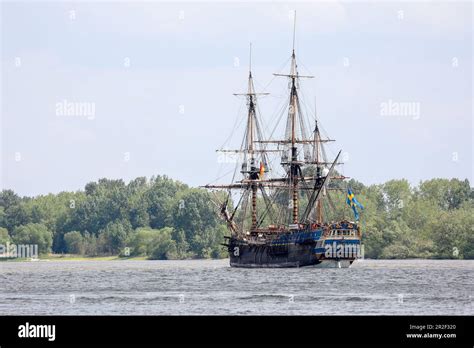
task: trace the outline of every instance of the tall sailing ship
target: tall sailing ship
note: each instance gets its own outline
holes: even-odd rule
[[[293,33],[293,46],[290,70],[287,74],[273,74],[288,79],[288,92],[286,106],[282,111],[282,115],[286,115],[286,124],[284,136],[278,139],[264,137],[262,124],[256,103],[259,97],[269,93],[256,93],[250,63],[247,93],[237,94],[245,97],[247,107],[245,129],[241,148],[237,150],[217,150],[239,155],[232,182],[228,184],[208,184],[203,187],[214,190],[225,190],[223,194],[215,194],[219,214],[225,221],[230,232],[224,244],[228,249],[231,267],[299,267],[306,266],[344,268],[349,267],[360,254],[361,233],[358,221],[357,205],[362,208],[349,189],[346,199],[356,215],[356,220],[327,221],[323,207],[334,207],[334,202],[330,194],[332,183],[337,181],[342,182],[346,177],[338,173],[335,168],[339,163],[340,151],[333,161],[328,161],[325,148],[326,143],[335,141],[322,136],[315,111],[313,131],[308,133],[307,121],[300,97],[300,79],[314,77],[299,74],[294,45],[295,38]],[[272,155],[278,156],[276,161],[269,160]],[[272,168],[275,161],[279,168]],[[341,190],[341,185],[337,185],[337,190]],[[238,192],[237,198],[232,194]]]

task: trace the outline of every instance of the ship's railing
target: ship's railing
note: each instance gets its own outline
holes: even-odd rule
[[[325,234],[326,237],[358,237],[359,235],[359,231],[355,229],[330,229],[332,230],[327,230]]]
[[[358,225],[355,223],[344,221],[342,222],[332,223],[327,225],[324,234],[325,237],[361,237],[360,229]]]
[[[328,223],[321,224],[301,225],[301,230],[289,230],[284,226],[271,225],[267,228],[260,228],[246,233],[246,237],[249,239],[268,239],[291,242],[299,242],[311,239],[319,239],[322,234],[325,237],[361,237],[360,229],[358,225],[355,223],[343,221],[344,222]]]
[[[303,232],[301,231],[293,233],[282,235],[278,237],[278,238],[274,240],[277,243],[285,242],[298,243],[304,243],[309,241],[318,240],[323,232],[320,230],[317,231]]]

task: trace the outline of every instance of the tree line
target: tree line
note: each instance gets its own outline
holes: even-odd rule
[[[126,183],[122,180],[101,179],[87,184],[83,190],[30,197],[21,197],[11,190],[0,191],[0,243],[37,244],[40,253],[65,253],[92,256],[106,255],[145,256],[151,259],[226,258],[227,252],[221,244],[228,233],[224,224],[219,218],[211,199],[211,194],[204,189],[194,188],[164,176],[157,176],[150,179],[140,177]],[[392,180],[383,184],[366,186],[352,179],[347,183],[365,208],[361,215],[361,225],[366,258],[474,258],[474,196],[468,180],[450,179],[432,179],[411,187],[407,180]],[[345,193],[343,189],[337,194],[332,193],[334,204],[327,214],[329,219],[353,219],[351,209],[345,204]]]

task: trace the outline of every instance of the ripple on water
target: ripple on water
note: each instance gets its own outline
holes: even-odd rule
[[[138,314],[191,315],[216,314],[265,314],[269,315],[288,314],[306,315],[337,314],[374,315],[378,314],[465,315],[474,315],[474,261],[462,260],[369,260],[357,261],[351,269],[242,269],[230,268],[227,260],[188,260],[184,261],[91,261],[5,262],[0,264],[1,287],[0,300],[0,311],[4,314],[18,314],[18,308],[22,308],[22,314],[57,314],[76,315],[115,314],[119,315]]]

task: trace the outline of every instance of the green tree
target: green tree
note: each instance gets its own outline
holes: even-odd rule
[[[202,248],[208,245],[209,235],[209,231],[215,228],[218,224],[218,218],[214,209],[211,204],[211,200],[208,192],[200,189],[189,189],[175,199],[173,210],[173,224],[174,228],[185,232],[186,240],[190,242],[190,246],[192,251],[199,255],[202,254]]]
[[[116,220],[118,221],[111,222],[102,230],[98,232],[103,238],[103,242],[104,252],[114,254],[118,254],[125,245],[125,242],[129,234],[132,230],[130,223],[126,220]]]
[[[7,189],[9,190],[4,190],[0,191],[0,206],[4,208],[5,210],[13,206],[19,205],[21,201],[21,198],[12,190]]]
[[[172,180],[165,176],[157,176],[156,178],[152,178],[150,187],[144,197],[147,202],[147,211],[149,218],[151,228],[161,228],[171,225],[173,219],[172,214],[172,209],[174,201],[173,198],[177,196],[179,192],[187,190],[187,186]]]
[[[410,186],[407,180],[403,179],[404,180],[391,180],[387,182],[383,185],[382,190],[385,200],[385,207],[391,218],[395,218],[399,217],[403,209],[409,202],[411,198],[411,191]]]
[[[53,252],[82,252],[87,255],[116,254],[122,252],[125,246],[131,246],[133,254],[157,258],[226,257],[226,250],[220,245],[228,232],[224,224],[219,219],[209,193],[202,189],[191,188],[184,184],[164,176],[157,176],[150,179],[139,177],[126,184],[121,180],[102,179],[87,184],[84,189],[76,192],[64,192],[33,197],[20,197],[11,190],[0,191],[0,242],[8,240],[31,244],[36,240],[42,244],[41,252],[50,251],[49,236],[53,236]],[[360,225],[362,230],[366,257],[373,258],[437,257],[442,258],[474,258],[474,194],[468,180],[454,179],[431,179],[411,188],[407,180],[392,180],[383,184],[366,186],[354,179],[346,183],[334,180],[329,185],[333,203],[322,205],[326,220],[354,219],[353,214],[345,202],[347,185],[351,188],[365,208],[361,213]],[[282,192],[273,198],[276,210],[287,211],[288,192]],[[257,198],[258,211],[263,211],[265,203],[262,197]],[[275,222],[269,213],[265,218],[264,225]],[[241,206],[235,214],[237,220],[241,214]],[[227,193],[221,192],[220,198],[225,199]],[[312,175],[311,169],[306,169],[306,175]],[[301,191],[303,207],[306,199]]]
[[[64,239],[67,249],[68,252],[74,254],[79,254],[83,255],[85,252],[85,243],[84,238],[80,232],[76,231],[73,231],[69,232],[64,235]]]
[[[174,229],[172,235],[172,239],[175,241],[176,245],[176,249],[178,257],[179,258],[183,259],[188,257],[191,256],[190,250],[189,249],[190,247],[188,242],[186,239],[186,235],[184,231],[180,230]]]
[[[226,234],[226,229],[223,225],[219,225],[212,228],[205,229],[201,231],[194,236],[192,240],[193,249],[196,254],[199,258],[216,258],[222,256],[223,247],[220,245],[224,239],[224,235]]]
[[[11,239],[6,228],[2,227],[0,227],[0,245],[6,245],[7,242],[11,242]]]
[[[76,208],[72,210],[73,215],[71,221],[70,229],[81,231],[88,231],[97,235],[99,231],[104,229],[109,223],[118,220],[128,220],[128,211],[127,190],[123,180],[118,180],[100,179],[97,183],[93,182],[86,185],[85,191],[86,195],[84,200],[82,200],[76,204]]]
[[[176,243],[171,239],[172,232],[172,228],[166,227],[159,230],[157,234],[154,237],[152,242],[150,259],[161,259],[159,260],[168,259],[176,259],[178,255],[177,254]]]
[[[459,208],[462,204],[470,199],[471,194],[471,190],[469,182],[467,179],[463,181],[456,179],[433,179],[420,183],[419,188],[420,195],[424,198],[432,201],[438,204],[441,209],[447,210]]]
[[[98,239],[94,234],[91,234],[86,231],[83,236],[84,244],[84,251],[85,255],[91,256],[95,256],[99,255],[101,251],[100,248],[99,244]]]
[[[149,226],[150,218],[148,212],[148,201],[145,195],[149,188],[147,181],[145,177],[139,177],[129,182],[126,188],[127,192],[129,220],[133,228]]]
[[[38,253],[49,253],[51,250],[53,236],[51,231],[43,224],[33,223],[29,223],[29,224],[16,227],[13,232],[12,238],[14,243],[19,244],[25,244],[38,245]]]
[[[152,229],[148,227],[139,228],[132,232],[127,240],[126,245],[128,247],[130,247],[130,254],[133,256],[150,256],[153,248],[153,243],[160,233],[160,230]]]
[[[432,238],[436,248],[436,256],[442,258],[461,258],[471,255],[473,251],[472,249],[471,239],[474,232],[474,214],[472,209],[457,209],[459,210],[454,210],[442,212],[436,221],[430,224],[430,228],[432,231]]]

